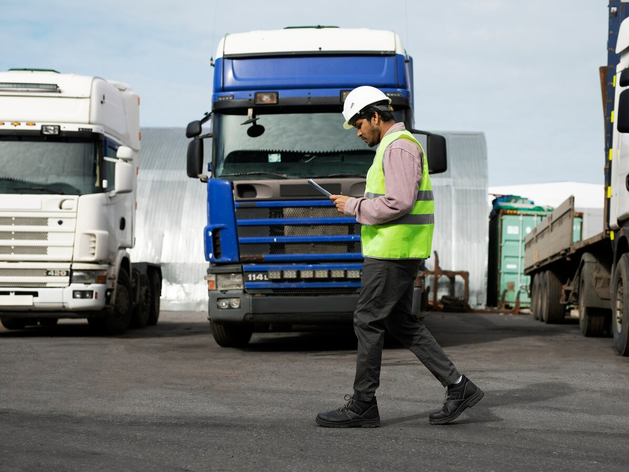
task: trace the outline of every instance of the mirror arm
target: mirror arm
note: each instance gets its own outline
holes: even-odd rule
[[[204,115],[204,116],[200,121],[201,124],[203,124],[210,120],[211,116],[212,116],[212,112],[206,112]]]

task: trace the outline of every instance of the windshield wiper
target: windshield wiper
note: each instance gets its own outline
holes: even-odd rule
[[[241,176],[252,175],[269,175],[274,176],[285,179],[289,179],[289,176],[285,174],[272,172],[262,171],[253,171],[251,172],[244,172],[232,173],[222,174],[218,177],[222,178],[223,177]]]
[[[32,190],[43,191],[62,195],[66,193],[63,190],[59,189],[53,189],[46,187],[38,186],[34,186],[32,187],[22,187],[14,188],[14,190]]]
[[[352,177],[365,178],[367,174],[351,173],[336,173],[332,174],[325,174],[313,176],[310,178],[326,178],[331,177],[329,178],[338,177]]]

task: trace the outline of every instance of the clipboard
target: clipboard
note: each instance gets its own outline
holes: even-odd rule
[[[331,193],[326,190],[318,184],[312,179],[308,179],[307,182],[317,190],[328,197],[332,196],[331,195]]]

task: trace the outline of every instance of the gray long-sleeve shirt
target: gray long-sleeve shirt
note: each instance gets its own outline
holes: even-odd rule
[[[422,179],[423,153],[417,145],[406,139],[397,139],[386,148],[383,158],[383,167],[385,180],[386,194],[375,199],[359,198],[349,198],[346,203],[344,213],[348,215],[355,216],[358,222],[364,225],[371,225],[382,224],[398,218],[411,211],[416,201],[418,188]],[[385,136],[391,133],[405,130],[404,123],[396,123],[386,132]]]

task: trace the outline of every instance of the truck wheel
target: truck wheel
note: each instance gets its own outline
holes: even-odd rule
[[[39,318],[39,324],[43,327],[52,327],[56,326],[58,322],[58,318]]]
[[[116,335],[124,333],[130,323],[132,314],[131,291],[131,283],[128,275],[123,269],[119,269],[116,291],[116,296],[113,309],[106,316],[100,319],[103,333],[110,335]]]
[[[554,324],[563,322],[565,317],[565,306],[561,304],[562,288],[562,284],[560,279],[555,272],[548,270],[546,274],[547,302],[547,310],[544,322],[550,324]]]
[[[1,317],[0,321],[4,328],[8,330],[15,330],[24,329],[26,325],[26,319],[21,318],[17,318]]]
[[[133,309],[130,325],[133,328],[144,328],[147,324],[150,313],[150,295],[149,280],[147,274],[140,274],[139,281],[140,285],[139,292],[139,301]]]
[[[625,356],[629,356],[629,254],[623,254],[617,264],[613,277],[612,315],[611,330],[613,334],[614,344],[620,355]]]
[[[588,337],[597,337],[602,335],[605,330],[605,324],[606,318],[600,309],[585,306],[585,281],[581,273],[579,288],[578,309],[579,315],[579,325],[582,335]]]
[[[539,315],[538,320],[542,322],[546,322],[548,311],[548,300],[547,277],[547,272],[543,270],[539,275],[540,280],[538,288],[539,288]]]
[[[539,320],[539,316],[540,304],[539,302],[540,294],[539,286],[540,278],[539,274],[535,274],[533,277],[532,287],[531,294],[531,313],[534,320]]]
[[[154,271],[150,271],[148,275],[149,281],[150,303],[149,317],[148,318],[147,325],[152,326],[156,325],[158,321],[160,312],[160,305],[161,289],[160,278],[158,274]]]
[[[253,330],[252,326],[236,324],[220,324],[210,321],[210,324],[213,336],[217,344],[222,347],[243,347],[247,345],[251,338]]]

